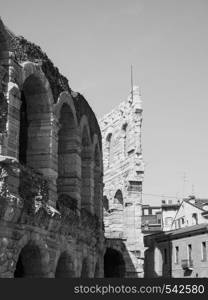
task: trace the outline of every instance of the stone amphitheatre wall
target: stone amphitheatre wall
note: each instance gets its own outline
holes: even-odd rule
[[[27,41],[22,37],[17,37],[7,29],[0,19],[0,277],[102,277],[104,248],[102,200],[103,186],[102,145],[100,129],[96,117],[87,102],[81,94],[73,92],[69,86],[66,78],[60,74],[58,70],[47,56],[39,47]]]

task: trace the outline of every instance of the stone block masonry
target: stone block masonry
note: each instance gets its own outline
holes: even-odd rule
[[[73,92],[65,78],[42,50],[22,37],[17,37],[7,29],[0,19],[0,274],[0,278],[25,277],[103,277],[104,238],[102,201],[103,189],[103,168],[101,132],[96,118],[88,103],[81,94]]]
[[[144,253],[143,236],[141,230],[142,200],[142,186],[144,171],[144,165],[142,156],[141,137],[142,114],[141,97],[140,92],[138,87],[134,87],[127,100],[123,102],[109,113],[102,118],[99,122],[101,128],[103,145],[104,177],[104,213],[105,235],[107,239],[107,250],[104,262],[104,269],[106,277],[143,277],[143,267]],[[108,268],[109,260],[115,267]],[[120,257],[115,264],[116,258]]]

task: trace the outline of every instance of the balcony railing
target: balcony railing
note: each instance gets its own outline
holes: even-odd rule
[[[183,269],[187,269],[192,270],[193,268],[193,260],[191,259],[182,259],[181,261],[181,265]]]

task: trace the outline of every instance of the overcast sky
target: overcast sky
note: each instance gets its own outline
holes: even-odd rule
[[[161,194],[176,197],[186,196],[194,192],[199,197],[208,197],[208,41],[208,0],[202,0],[58,0],[20,0],[11,2],[0,0],[0,13],[4,22],[15,34],[20,35],[37,44],[44,50],[63,74],[68,77],[71,88],[84,94],[98,118],[107,113],[114,107],[127,98],[130,88],[130,64],[134,66],[134,84],[141,87],[144,111],[142,133],[143,155],[146,166],[143,193],[156,196],[144,195],[143,199],[146,203],[159,204],[162,199]]]

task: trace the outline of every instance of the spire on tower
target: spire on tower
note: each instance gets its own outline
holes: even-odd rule
[[[129,94],[128,100],[130,103],[134,103],[135,106],[136,104],[136,108],[141,109],[142,109],[142,107],[141,92],[139,86],[135,86],[133,80],[133,67],[131,64],[131,89],[130,96]]]

